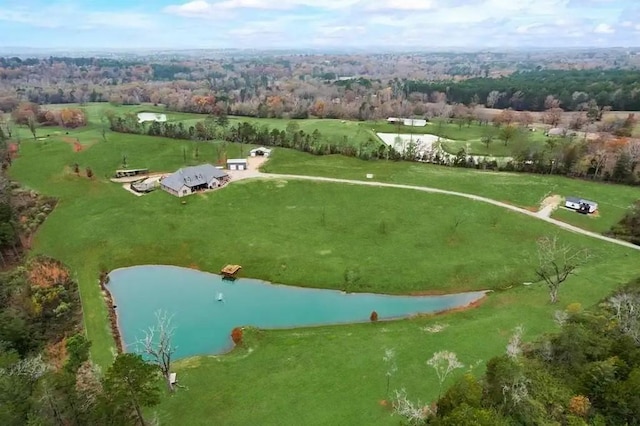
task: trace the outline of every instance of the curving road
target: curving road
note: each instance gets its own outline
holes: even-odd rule
[[[619,245],[636,250],[640,250],[640,246],[625,241],[612,238],[574,226],[569,224],[549,217],[551,209],[547,207],[538,212],[533,212],[513,205],[477,195],[428,187],[372,181],[365,181],[313,176],[263,173],[256,170],[248,170],[246,171],[232,173],[232,181],[254,178],[307,180],[314,181],[340,183],[365,186],[384,187],[405,189],[456,196],[482,202],[500,207],[526,215],[552,224],[566,230]]]

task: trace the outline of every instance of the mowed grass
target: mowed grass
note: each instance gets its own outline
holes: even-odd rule
[[[364,161],[337,155],[329,156],[316,156],[289,150],[276,150],[268,163],[263,166],[264,172],[333,177],[360,180],[366,180],[366,174],[371,173],[376,181],[425,186],[474,194],[513,204],[524,208],[537,209],[544,198],[552,194],[581,197],[595,201],[599,204],[599,215],[586,218],[581,215],[557,212],[558,218],[566,222],[600,232],[607,230],[621,219],[629,208],[640,196],[640,191],[635,187],[594,182],[557,176],[472,170],[418,163],[377,161]]]
[[[438,381],[434,370],[425,364],[435,351],[448,350],[454,351],[466,367],[455,372],[445,383],[445,388],[466,371],[482,374],[486,360],[504,351],[514,328],[520,325],[524,327],[526,341],[557,329],[553,319],[554,310],[565,309],[569,303],[578,303],[587,308],[638,272],[633,265],[639,259],[631,252],[628,257],[602,259],[581,270],[578,276],[571,277],[560,293],[561,301],[556,305],[549,305],[545,289],[541,286],[520,286],[505,292],[491,294],[485,303],[478,308],[458,313],[382,323],[257,332],[249,332],[245,344],[227,355],[195,357],[175,364],[180,382],[184,387],[172,395],[166,395],[160,407],[154,411],[163,423],[198,425],[216,424],[235,425],[255,424],[268,425],[302,424],[307,425],[347,424],[352,425],[398,425],[400,420],[381,401],[390,399],[386,392],[386,374],[390,366],[382,361],[386,349],[394,349],[398,370],[391,377],[390,390],[405,388],[411,400],[427,403],[437,399]],[[439,334],[430,332],[426,329],[435,325],[445,326]]]
[[[395,293],[512,287],[494,292],[480,308],[454,314],[400,321],[292,330],[249,332],[244,346],[227,355],[197,357],[175,364],[182,387],[174,395],[166,395],[156,412],[163,423],[198,424],[395,424],[399,421],[379,402],[387,397],[383,349],[394,348],[397,354],[398,372],[392,377],[391,390],[404,387],[414,399],[429,401],[437,396],[436,377],[424,362],[437,350],[452,349],[467,366],[483,362],[503,351],[513,327],[523,324],[528,339],[553,329],[552,312],[573,302],[591,305],[636,274],[640,254],[626,248],[558,230],[551,225],[492,206],[453,197],[402,190],[289,180],[247,181],[235,183],[219,191],[187,198],[186,203],[160,191],[138,198],[106,179],[126,152],[131,166],[171,171],[185,163],[195,163],[195,143],[109,133],[107,142],[98,142],[75,154],[70,144],[53,138],[44,142],[23,141],[19,157],[10,170],[12,177],[45,194],[57,196],[60,202],[36,236],[33,254],[41,253],[57,257],[69,265],[79,281],[88,336],[92,343],[92,358],[105,368],[113,358],[113,343],[97,278],[100,270],[142,264],[171,264],[213,271],[232,261],[244,265],[243,275],[284,283],[327,288],[344,288],[344,273],[347,268],[357,271],[358,280],[351,290]],[[575,247],[590,247],[596,257],[560,290],[561,305],[549,306],[545,288],[539,284],[524,287],[523,282],[533,280],[532,259],[537,236],[557,233]],[[92,180],[72,174],[68,165],[75,163],[92,166],[97,176]],[[216,161],[216,144],[200,144],[202,160]],[[272,161],[280,168],[288,151],[278,149]],[[423,328],[438,323],[448,326],[441,333],[430,333]]]

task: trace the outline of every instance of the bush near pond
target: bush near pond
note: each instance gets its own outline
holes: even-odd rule
[[[231,337],[235,345],[240,345],[242,342],[243,336],[243,332],[242,328],[238,327],[237,327],[233,329],[231,333]]]

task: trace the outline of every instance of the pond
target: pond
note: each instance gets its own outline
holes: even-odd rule
[[[363,293],[345,293],[340,291],[303,288],[273,284],[257,280],[240,278],[234,281],[223,280],[220,276],[191,269],[169,266],[148,265],[118,269],[111,272],[108,287],[112,295],[125,350],[135,350],[134,342],[144,336],[143,330],[155,324],[155,314],[159,309],[173,316],[172,324],[175,328],[174,343],[177,347],[175,358],[206,354],[217,354],[229,350],[233,346],[230,336],[231,330],[238,326],[253,326],[265,329],[289,328],[369,321],[370,313],[375,310],[380,320],[404,317],[420,313],[430,313],[465,306],[484,297],[485,292],[473,292],[439,296],[397,296]]]
[[[141,123],[149,121],[164,122],[168,121],[167,120],[166,114],[147,112],[142,112],[137,114],[138,118],[138,122]]]

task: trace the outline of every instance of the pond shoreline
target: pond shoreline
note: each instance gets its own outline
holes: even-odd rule
[[[111,332],[113,338],[116,346],[116,350],[118,354],[122,354],[124,351],[124,341],[121,334],[118,322],[118,318],[113,298],[111,293],[107,286],[109,282],[109,273],[102,271],[99,278],[99,284],[103,293],[103,297],[106,305]]]
[[[340,325],[371,323],[370,314],[375,310],[380,316],[379,322],[435,316],[476,308],[487,299],[489,290],[432,295],[345,292],[340,290],[300,287],[247,278],[241,278],[232,284],[224,281],[220,275],[191,268],[168,265],[136,265],[101,273],[101,286],[105,294],[112,334],[119,353],[125,352],[125,348],[137,339],[135,333],[151,325],[153,311],[169,310],[179,314],[174,325],[182,330],[177,337],[179,347],[183,348],[183,354],[176,354],[176,359],[184,359],[196,356],[217,356],[234,350],[235,346],[229,340],[233,327],[247,327],[262,330],[289,330]],[[143,296],[151,292],[155,296],[150,299]]]

